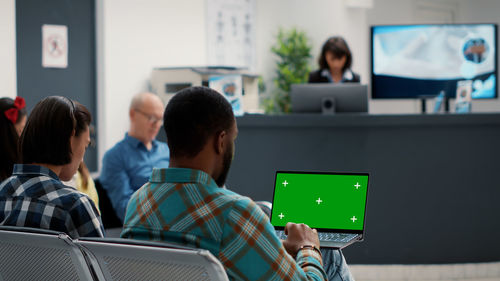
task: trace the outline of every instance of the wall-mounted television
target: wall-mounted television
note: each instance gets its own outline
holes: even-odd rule
[[[445,92],[447,98],[455,98],[458,84],[470,84],[472,98],[477,99],[497,98],[497,24],[427,24],[425,25],[383,25],[371,27],[371,83],[372,99],[398,99],[437,96],[441,91]]]

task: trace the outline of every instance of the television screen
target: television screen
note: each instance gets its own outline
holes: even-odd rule
[[[372,75],[372,98],[416,98],[424,96],[436,96],[443,90],[448,97],[453,98],[457,95],[457,84],[462,92],[464,86],[469,88],[472,99],[497,98],[497,39],[496,34],[497,26],[493,24],[449,24],[445,25],[412,25],[390,26],[371,26]]]

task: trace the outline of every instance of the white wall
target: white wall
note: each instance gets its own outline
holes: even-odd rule
[[[176,1],[172,0],[150,0],[146,1],[128,0],[100,0],[98,4],[98,62],[99,146],[99,159],[102,159],[104,152],[122,138],[128,127],[128,105],[131,98],[137,92],[146,90],[152,67],[167,66],[202,65],[207,63],[206,53],[205,0]],[[257,24],[257,72],[265,77],[268,88],[272,86],[272,79],[274,75],[274,58],[270,50],[280,26],[287,28],[294,26],[306,31],[312,42],[314,58],[312,62],[315,67],[318,53],[324,40],[330,36],[338,34],[344,36],[350,44],[354,56],[353,69],[362,75],[363,82],[368,83],[368,32],[366,28],[366,10],[346,8],[343,1],[311,0],[307,1],[297,0],[257,0],[256,20]]]
[[[102,159],[103,153],[123,137],[129,126],[128,111],[129,104],[133,95],[139,92],[148,90],[148,81],[153,67],[192,65],[201,65],[206,64],[205,11],[205,0],[178,1],[174,0],[149,0],[145,1],[131,0],[98,0],[97,8],[98,22],[98,37],[100,41],[98,45],[98,63],[99,143],[99,159]]]
[[[14,97],[17,95],[16,70],[16,54],[15,19],[15,0],[0,0],[0,97]]]
[[[264,78],[268,88],[273,85],[272,80],[275,76],[275,62],[276,58],[271,52],[271,47],[275,42],[280,27],[287,29],[294,27],[306,32],[312,44],[312,50],[313,58],[311,62],[314,69],[318,67],[317,61],[322,45],[327,38],[334,35],[340,35],[344,37],[350,46],[353,56],[353,70],[361,74],[363,83],[368,83],[368,52],[365,47],[368,43],[368,32],[366,28],[366,9],[348,8],[344,5],[344,1],[308,0],[257,0],[257,64],[257,70]]]
[[[148,89],[147,81],[153,67],[170,66],[203,65],[207,63],[206,51],[205,0],[190,0],[186,1],[168,0],[96,0],[97,11],[98,83],[99,160],[104,152],[122,138],[128,127],[128,107],[131,97],[136,93]],[[264,76],[268,87],[272,87],[275,60],[270,50],[279,28],[295,26],[305,31],[311,40],[314,57],[311,63],[315,66],[320,47],[326,38],[333,35],[343,35],[350,45],[354,56],[353,69],[362,75],[362,83],[369,83],[369,26],[373,24],[390,24],[415,23],[420,21],[415,14],[415,3],[427,0],[374,0],[374,5],[372,9],[351,8],[345,7],[346,0],[257,0],[256,17],[257,30],[256,34],[257,72]],[[16,96],[15,43],[15,0],[0,0],[0,84],[0,95]],[[429,2],[458,4],[458,12],[455,18],[457,22],[491,22],[500,23],[500,1],[492,0],[436,0]],[[370,113],[419,113],[419,103],[414,101],[370,101]],[[473,101],[473,111],[500,111],[500,100]]]

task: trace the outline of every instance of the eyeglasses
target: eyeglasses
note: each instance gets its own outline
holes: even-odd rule
[[[133,109],[136,111],[140,113],[144,116],[145,116],[148,121],[150,124],[154,124],[159,123],[161,125],[163,125],[163,120],[155,117],[156,116],[150,115],[138,109]]]

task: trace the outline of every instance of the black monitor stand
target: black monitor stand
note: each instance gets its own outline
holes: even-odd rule
[[[421,112],[422,114],[426,114],[427,113],[426,110],[426,102],[427,98],[421,97],[420,96],[421,106]]]
[[[420,96],[419,98],[421,102],[421,112],[422,114],[426,114],[427,112],[426,107],[427,109],[426,103],[427,99],[433,99],[437,97],[435,96]],[[444,104],[444,112],[447,113],[449,112],[449,102],[450,98],[445,95],[443,102]]]
[[[444,109],[445,113],[449,113],[449,101],[450,99],[446,96],[445,95],[444,102]]]

